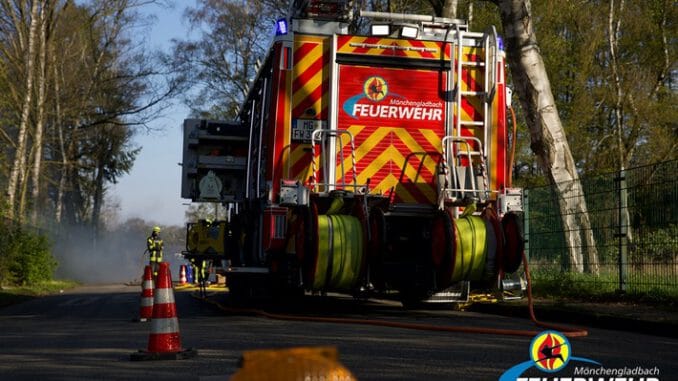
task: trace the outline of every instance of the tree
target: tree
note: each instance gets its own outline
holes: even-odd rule
[[[144,127],[168,105],[168,99],[182,90],[182,81],[163,58],[148,50],[131,37],[144,21],[136,9],[157,2],[149,0],[107,0],[78,4],[69,0],[19,1],[1,0],[0,7],[0,89],[7,90],[0,93],[0,137],[8,143],[2,147],[5,157],[13,157],[0,167],[0,183],[7,188],[7,215],[22,220],[28,213],[33,221],[66,221],[73,224],[83,223],[97,226],[107,183],[117,181],[118,176],[130,170],[138,149],[129,143],[134,131]]]
[[[95,236],[98,236],[101,229],[101,212],[104,200],[104,196],[106,189],[106,183],[116,183],[119,176],[125,173],[129,172],[140,149],[128,147],[130,145],[131,131],[119,125],[110,124],[108,125],[98,126],[96,129],[98,138],[91,141],[93,153],[92,157],[93,161],[92,164],[94,181],[93,204],[92,208],[91,219],[94,230]]]
[[[548,70],[554,94],[578,170],[587,174],[608,172],[625,167],[647,164],[676,158],[676,145],[675,132],[675,90],[671,90],[671,73],[676,67],[676,49],[667,42],[676,37],[676,25],[668,20],[675,19],[677,11],[670,1],[659,0],[655,1],[617,0],[606,2],[553,2],[539,0],[533,1],[539,13],[540,47]]]
[[[174,41],[174,64],[181,69],[198,94],[192,93],[184,99],[194,114],[212,118],[231,119],[244,98],[249,88],[249,81],[253,79],[256,72],[257,60],[264,57],[273,34],[274,21],[286,7],[285,2],[259,0],[246,2],[223,0],[199,0],[195,8],[188,8],[185,13],[193,29],[205,31],[197,40]]]
[[[599,270],[597,253],[590,226],[586,204],[579,177],[558,112],[534,31],[530,0],[499,0],[503,29],[507,44],[507,54],[515,88],[526,116],[531,136],[531,147],[541,165],[549,176],[550,182],[556,186],[562,221],[568,245],[570,264],[574,271],[583,272],[585,264],[580,249],[587,249],[587,270],[596,274]]]
[[[25,86],[23,93],[23,101],[16,145],[16,149],[7,187],[7,201],[9,205],[7,212],[8,218],[14,218],[16,192],[26,172],[26,163],[28,127],[33,93],[35,56],[35,50],[39,21],[39,5],[37,1],[32,2],[30,13],[30,22],[28,30],[28,35],[24,38],[25,25],[18,11],[9,1],[3,1],[3,10],[9,14],[13,23],[13,27],[19,40],[15,47],[14,58],[25,62],[24,74],[25,80]]]

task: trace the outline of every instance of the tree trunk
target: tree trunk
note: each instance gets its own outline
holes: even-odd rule
[[[624,141],[623,130],[624,132],[623,112],[622,114],[624,96],[622,88],[621,78],[619,72],[619,64],[617,59],[618,43],[618,38],[620,35],[621,21],[621,17],[624,7],[624,0],[620,0],[619,11],[619,17],[616,21],[615,26],[615,1],[611,0],[610,3],[608,19],[608,37],[612,74],[614,82],[615,92],[615,104],[614,109],[618,156],[620,176],[624,176],[623,173],[627,158],[631,157],[626,151]],[[630,224],[630,216],[628,208],[628,192],[620,192],[620,197],[626,198],[620,201],[619,206],[621,210],[620,219],[619,223],[622,227],[621,231],[625,234],[628,241],[632,241],[632,230],[629,228]]]
[[[60,176],[55,205],[55,221],[57,225],[61,224],[64,201],[64,193],[68,176],[68,161],[64,143],[63,130],[60,90],[60,82],[63,76],[59,75],[58,66],[55,59],[54,72],[55,111],[55,120],[57,136],[61,158],[62,167],[60,172]]]
[[[38,210],[40,207],[40,176],[42,160],[43,142],[43,133],[45,121],[45,96],[47,77],[46,66],[47,68],[47,45],[48,41],[47,34],[47,27],[48,21],[45,15],[46,5],[43,5],[40,14],[41,23],[40,34],[39,68],[38,75],[38,87],[37,116],[36,127],[33,139],[34,155],[31,197],[33,201],[33,205],[31,215],[31,223],[36,226],[38,219]]]
[[[26,62],[25,75],[25,81],[26,85],[18,134],[15,155],[9,177],[8,181],[7,196],[8,205],[7,216],[11,219],[15,217],[17,188],[20,186],[20,176],[23,177],[26,169],[26,161],[28,126],[32,100],[35,53],[35,47],[38,22],[38,1],[33,1],[31,9],[31,19],[28,37],[28,50],[25,55]],[[19,220],[23,219],[23,215],[19,214]],[[17,29],[21,29],[21,25],[16,25]]]
[[[457,18],[457,14],[458,0],[445,0],[445,3],[443,7],[442,14],[441,16],[446,18],[455,19]]]
[[[103,158],[99,158],[97,166],[94,184],[95,189],[94,189],[92,213],[91,216],[92,224],[95,238],[98,238],[100,233],[101,223],[100,219],[104,193],[104,171],[105,161]]]
[[[557,197],[567,245],[571,270],[579,272],[587,271],[598,274],[599,267],[595,243],[592,233],[583,191],[555,103],[548,78],[533,29],[530,0],[498,0],[507,44],[507,55],[512,71],[513,81],[518,97],[525,112],[531,136],[531,147],[542,167],[548,175],[550,181],[557,189]],[[586,264],[581,250],[587,250],[588,254]]]
[[[99,237],[101,225],[101,212],[105,190],[104,187],[104,173],[106,165],[110,160],[110,156],[109,142],[104,139],[99,139],[98,150],[99,150],[96,161],[96,167],[95,178],[93,183],[94,187],[93,204],[91,218],[91,222],[93,227],[95,240]],[[100,130],[100,135],[105,135],[109,134],[109,129],[107,126],[103,126]]]

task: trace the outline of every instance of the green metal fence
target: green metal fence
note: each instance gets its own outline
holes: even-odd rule
[[[584,254],[585,270],[582,274],[572,266],[556,194],[553,186],[537,187],[526,190],[526,201],[525,232],[531,268],[538,277],[568,275],[568,281],[592,283],[599,291],[659,292],[678,296],[678,179],[678,161],[674,160],[603,175],[581,178],[584,195],[576,195],[578,202],[586,201],[591,229],[580,232],[584,234],[591,233],[595,241],[594,252],[600,266],[592,266],[592,258]],[[589,250],[585,244],[574,249],[583,252]]]

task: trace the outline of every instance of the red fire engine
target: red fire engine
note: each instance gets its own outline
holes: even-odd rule
[[[200,223],[189,224],[186,257],[210,261],[225,268],[232,294],[243,297],[267,289],[280,293],[339,291],[359,295],[371,292],[399,291],[403,301],[465,301],[472,289],[499,290],[503,295],[520,293],[522,281],[515,273],[521,262],[523,243],[520,231],[521,189],[507,188],[507,94],[503,45],[493,28],[483,33],[470,32],[462,21],[428,16],[365,12],[359,15],[370,23],[365,33],[353,33],[348,1],[305,1],[286,19],[280,20],[277,34],[236,119],[232,122],[189,119],[185,121],[182,198],[229,204],[230,218],[207,227]]]

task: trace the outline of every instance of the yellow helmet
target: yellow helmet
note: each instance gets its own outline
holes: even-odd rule
[[[161,229],[160,228],[159,226],[154,226],[152,230],[153,232],[158,233],[159,233]]]

